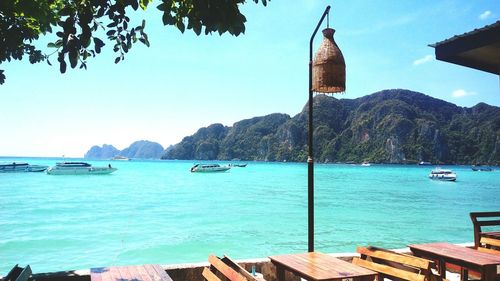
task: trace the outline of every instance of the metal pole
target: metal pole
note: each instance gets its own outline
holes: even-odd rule
[[[327,6],[311,37],[310,39],[309,58],[309,83],[308,122],[308,157],[307,161],[308,165],[308,252],[314,252],[314,168],[313,145],[313,96],[312,81],[313,45],[313,41],[316,34],[319,28],[325,17],[329,12],[331,6]]]

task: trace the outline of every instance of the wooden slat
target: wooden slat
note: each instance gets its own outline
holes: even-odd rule
[[[353,260],[353,264],[375,271],[383,274],[411,281],[425,281],[425,275],[418,274],[411,272],[395,268],[385,265],[375,263],[368,261],[355,257]]]
[[[157,264],[153,264],[150,266],[155,269],[157,274],[161,279],[161,280],[168,281],[174,281],[171,278],[161,266]]]
[[[480,217],[500,217],[500,212],[472,212],[471,211],[470,216],[475,218]]]
[[[133,275],[133,279],[130,281],[142,281],[138,278],[140,278],[140,274],[138,270],[137,271],[137,266],[132,266],[128,268],[128,269],[130,273],[132,277]]]
[[[157,281],[153,279],[152,279],[148,273],[146,268],[145,268],[143,264],[142,266],[137,266],[136,268],[139,274],[139,279],[142,281]]]
[[[246,278],[251,281],[257,281],[254,276],[253,276],[245,269],[241,266],[235,262],[229,257],[226,255],[223,256],[225,257],[221,260],[224,262],[234,269]]]
[[[495,246],[500,247],[500,240],[491,238],[483,237],[481,237],[480,242],[481,244],[485,244]]]
[[[207,281],[222,281],[208,268],[204,268],[202,274]]]
[[[416,257],[408,255],[401,254],[380,249],[373,247],[368,248],[362,247],[357,247],[357,252],[363,255],[370,256],[388,261],[392,261],[413,267],[421,268],[419,269],[429,270],[430,266],[433,262],[429,260]]]
[[[213,266],[231,281],[247,281],[247,279],[242,275],[227,265],[222,262],[218,257],[211,255],[210,255],[208,260]]]
[[[491,226],[500,225],[500,220],[485,220],[483,221],[477,221],[477,224],[480,226]]]
[[[19,276],[14,280],[17,281],[27,281],[30,277],[32,273],[32,271],[29,265],[27,265],[22,271]]]
[[[478,247],[477,250],[481,252],[493,254],[500,255],[500,250],[490,249],[482,247]]]

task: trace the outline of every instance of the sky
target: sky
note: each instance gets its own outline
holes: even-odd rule
[[[44,63],[32,65],[26,59],[0,65],[7,77],[6,83],[0,86],[0,156],[82,157],[93,145],[110,144],[122,150],[138,139],[154,141],[165,147],[179,142],[185,137],[210,124],[219,123],[229,126],[240,120],[279,112],[293,116],[301,111],[308,99],[308,71],[309,39],[326,6],[331,4],[330,27],[336,29],[335,39],[345,57],[347,86],[345,94],[334,97],[353,99],[385,89],[399,88],[413,90],[462,106],[470,107],[480,102],[500,106],[499,76],[436,60],[433,49],[427,45],[500,21],[500,2],[496,0],[417,1],[377,0],[324,1],[302,0],[285,1],[273,0],[265,7],[250,0],[240,8],[247,19],[245,34],[237,37],[226,34],[196,35],[189,29],[183,34],[173,26],[163,26],[160,13],[156,8],[159,1],[155,0],[145,12],[139,11],[130,15],[136,26],[145,18],[151,48],[137,43],[119,64],[114,63],[115,56],[110,41],[99,56],[88,61],[88,70],[70,69],[64,74],[59,73],[56,56],[52,58],[53,67]],[[46,43],[54,41],[54,35],[46,35],[38,43],[47,52]],[[319,32],[314,41],[314,49],[323,41]]]

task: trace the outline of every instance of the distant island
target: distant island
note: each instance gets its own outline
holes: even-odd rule
[[[84,156],[85,159],[110,159],[118,155],[123,156],[128,158],[143,159],[159,159],[165,152],[163,147],[158,143],[145,140],[133,142],[128,148],[120,151],[112,145],[105,144],[101,147],[96,145],[90,148],[90,149]]]
[[[356,99],[338,99],[320,94],[314,98],[314,140],[315,162],[358,162],[367,161],[375,163],[417,163],[421,161],[428,161],[435,164],[479,164],[500,165],[500,108],[481,103],[471,108],[462,107],[413,91],[401,89],[393,89],[382,91]],[[163,152],[162,159],[211,160],[230,160],[235,158],[247,161],[288,161],[305,162],[307,158],[307,103],[301,112],[293,117],[277,113],[236,122],[232,127],[215,124],[199,129],[195,134],[186,137],[179,143]]]

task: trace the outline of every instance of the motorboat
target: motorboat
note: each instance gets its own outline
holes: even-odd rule
[[[474,171],[493,171],[493,169],[491,167],[478,165],[474,165],[470,168]]]
[[[11,163],[1,163],[0,166],[0,172],[41,172],[45,171],[48,167],[49,166],[41,165],[31,165],[25,162],[13,162]]]
[[[243,164],[236,164],[233,163],[229,164],[229,167],[246,167],[247,165],[247,163]]]
[[[106,167],[94,167],[90,164],[85,162],[61,162],[47,169],[47,174],[54,175],[78,175],[105,174],[109,174],[117,170],[109,165]]]
[[[229,166],[222,166],[218,164],[196,164],[191,168],[191,172],[223,172],[227,171],[232,168]]]
[[[365,162],[362,163],[361,166],[366,167],[368,167],[372,165],[370,163],[365,161]]]
[[[117,155],[112,158],[111,159],[111,160],[116,161],[130,161],[131,159],[121,155]]]
[[[438,167],[438,168],[435,169],[431,171],[430,175],[429,173],[429,178],[434,180],[451,181],[456,181],[457,176],[452,170],[446,169],[442,169]]]
[[[432,163],[427,161],[421,161],[417,164],[419,165],[426,166],[432,165]]]

